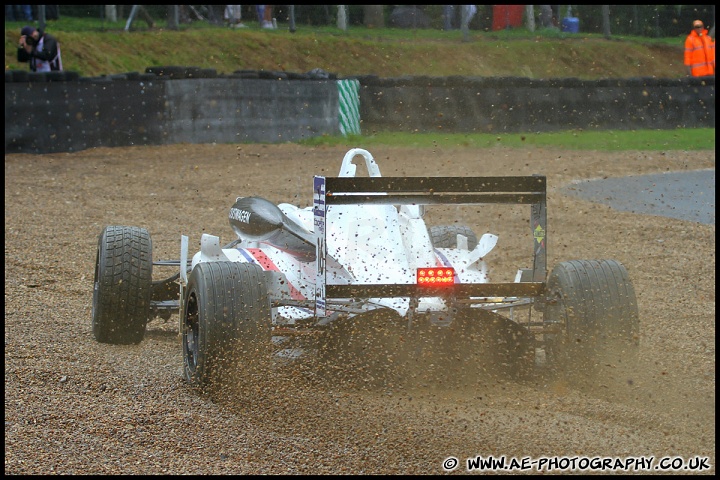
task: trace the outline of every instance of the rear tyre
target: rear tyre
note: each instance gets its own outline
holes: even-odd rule
[[[271,311],[266,281],[262,269],[254,264],[231,262],[207,262],[198,264],[193,270],[188,281],[182,313],[182,336],[185,379],[194,387],[220,386],[226,381],[233,367],[243,368],[268,353],[271,342]]]
[[[429,233],[432,243],[435,248],[457,248],[457,235],[460,234],[468,238],[468,246],[469,250],[474,250],[478,243],[477,235],[468,226],[452,225],[441,225],[439,226],[433,226],[429,228]]]
[[[545,326],[559,328],[561,333],[546,335],[546,358],[550,365],[570,373],[589,373],[598,365],[609,362],[615,365],[630,364],[636,359],[639,346],[639,319],[636,295],[627,271],[622,264],[614,260],[575,260],[559,263],[549,275],[547,284],[548,300],[545,312]]]
[[[137,344],[143,340],[150,311],[152,273],[152,243],[148,231],[142,228],[122,226],[107,226],[99,236],[94,277],[92,312],[92,330],[97,341],[112,344]]]

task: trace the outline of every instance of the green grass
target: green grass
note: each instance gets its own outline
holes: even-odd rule
[[[551,147],[584,150],[612,151],[635,150],[715,150],[715,128],[700,128],[698,129],[611,131],[568,131],[548,133],[502,134],[451,134],[387,132],[366,136],[361,135],[345,137],[324,136],[305,140],[299,143],[306,145],[325,145],[330,146],[354,144],[361,144],[365,146],[432,147],[445,147],[491,148],[496,146],[509,147]]]
[[[354,25],[343,31],[334,26],[298,25],[296,33],[289,32],[286,24],[281,23],[277,30],[260,29],[256,21],[248,18],[247,28],[235,30],[201,21],[180,25],[178,31],[168,30],[165,20],[156,17],[152,30],[142,18],[135,21],[128,32],[124,31],[126,21],[108,22],[98,18],[63,17],[47,22],[47,31],[57,37],[61,44],[64,68],[85,77],[145,71],[147,67],[174,65],[216,69],[219,74],[230,74],[237,70],[265,70],[303,73],[317,67],[344,76],[373,74],[385,77],[396,77],[405,75],[503,77],[513,76],[539,79],[572,77],[585,79],[641,77],[682,78],[686,75],[683,60],[683,37],[658,38],[614,36],[608,41],[599,34],[586,33],[572,34],[550,29],[541,29],[531,32],[523,28],[495,31],[471,30],[466,39],[461,30],[381,28],[369,28]],[[19,32],[25,22],[5,22],[5,70],[28,69],[16,59]]]
[[[367,28],[360,26],[350,26],[345,32],[334,26],[311,25],[313,26],[298,25],[296,33],[288,33],[286,26],[282,25],[276,30],[266,30],[266,34],[279,36],[290,35],[327,35],[361,39],[405,41],[409,39],[435,40],[444,41],[451,40],[455,41],[463,39],[463,33],[459,30],[446,31],[437,28],[419,29],[384,28]],[[124,19],[113,22],[98,18],[84,18],[63,16],[59,19],[48,21],[46,30],[54,32],[123,32],[127,23]],[[557,39],[561,40],[577,38],[577,34],[567,33],[557,29],[546,29],[538,28],[533,33],[524,28],[515,28],[495,31],[469,30],[470,38],[496,39],[504,41],[513,40]],[[653,38],[638,36],[613,35],[613,40],[655,45],[681,45],[685,38],[667,37]],[[195,21],[189,24],[179,24],[179,31],[199,30],[208,31],[229,31],[226,27],[201,21]],[[147,23],[139,17],[131,25],[130,32],[149,31]],[[5,31],[19,31],[28,22],[16,21],[14,22],[5,22]],[[157,30],[167,29],[167,21],[156,17],[155,22]],[[250,28],[257,28],[257,23],[250,18],[242,21]],[[602,34],[582,33],[583,38],[603,38]]]

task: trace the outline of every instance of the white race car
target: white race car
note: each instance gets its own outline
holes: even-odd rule
[[[462,346],[454,352],[464,358],[462,368],[474,368],[468,362],[478,350],[489,352],[513,373],[534,368],[539,351],[551,365],[578,367],[582,358],[594,364],[601,352],[620,351],[620,361],[637,349],[639,324],[635,292],[625,267],[615,260],[574,260],[561,262],[547,275],[546,180],[545,176],[463,177],[383,177],[370,152],[356,147],[345,154],[338,177],[314,176],[312,207],[302,208],[285,203],[277,205],[261,197],[239,197],[229,211],[229,221],[236,238],[222,247],[218,236],[202,234],[199,251],[189,258],[188,237],[182,235],[180,259],[153,262],[151,236],[143,227],[107,226],[99,236],[94,285],[92,317],[93,332],[97,341],[116,344],[138,343],[143,339],[148,319],[179,313],[185,377],[192,385],[206,386],[227,367],[264,354],[287,338],[334,333],[336,340],[320,342],[326,351],[335,351],[338,369],[352,362],[345,349],[381,366],[420,331],[418,344],[428,349],[427,332]],[[469,227],[456,225],[426,226],[425,210],[435,205],[471,205],[476,204],[529,205],[533,267],[518,269],[514,283],[490,282],[486,257],[495,248],[498,236],[486,232],[479,240]],[[356,340],[380,322],[400,332],[392,346],[374,350]],[[160,281],[152,281],[152,266],[179,266],[179,273]],[[356,176],[355,157],[363,157],[368,176]]]

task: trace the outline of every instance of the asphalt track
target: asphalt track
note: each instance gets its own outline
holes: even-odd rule
[[[645,214],[661,216],[707,224],[715,225],[715,169],[687,172],[672,172],[660,174],[591,180],[574,183],[563,188],[563,193],[574,195],[593,202],[606,204],[617,210]]]

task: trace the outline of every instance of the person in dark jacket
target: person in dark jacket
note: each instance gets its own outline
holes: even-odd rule
[[[17,58],[19,62],[28,62],[31,71],[36,72],[63,71],[59,44],[54,37],[32,26],[26,26],[22,28],[17,54]]]

